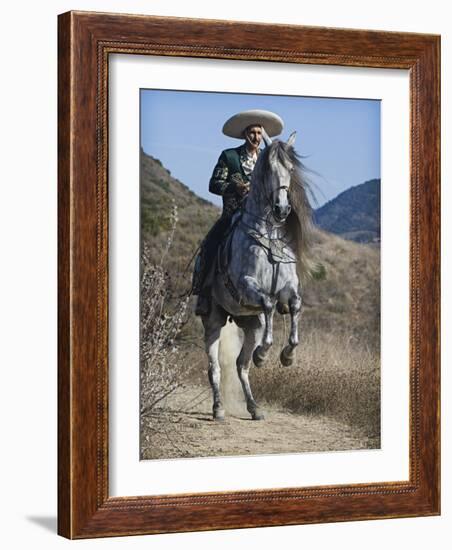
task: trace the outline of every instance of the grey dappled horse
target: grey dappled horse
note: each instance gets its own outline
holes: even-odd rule
[[[205,343],[209,361],[208,370],[209,379],[213,392],[213,419],[224,420],[224,411],[220,394],[220,366],[218,358],[220,331],[230,316],[244,332],[244,339],[241,351],[236,362],[237,370],[246,399],[247,409],[254,420],[264,419],[264,415],[254,399],[251,390],[248,376],[251,359],[258,368],[264,364],[273,340],[273,316],[276,308],[280,313],[290,313],[290,333],[287,345],[281,350],[280,361],[285,366],[292,365],[294,358],[294,351],[299,342],[298,323],[302,303],[300,279],[308,270],[307,248],[312,231],[311,220],[311,210],[306,192],[307,188],[303,172],[304,168],[293,148],[295,133],[291,135],[288,141],[273,141],[264,133],[266,148],[260,153],[253,172],[250,189],[244,208],[235,214],[232,222],[233,228],[226,241],[217,268],[212,270],[212,305],[209,315],[202,318],[205,332]]]

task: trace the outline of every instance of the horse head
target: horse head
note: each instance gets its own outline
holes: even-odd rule
[[[292,133],[287,142],[277,140],[273,142],[263,129],[263,135],[266,148],[263,153],[262,178],[263,191],[267,201],[271,208],[272,215],[276,223],[284,223],[289,215],[291,211],[290,195],[289,194],[292,176],[295,169],[293,155],[293,145],[295,141],[296,132]]]

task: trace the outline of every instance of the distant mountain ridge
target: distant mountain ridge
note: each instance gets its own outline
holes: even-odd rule
[[[317,225],[324,230],[340,236],[345,239],[363,243],[380,243],[380,218],[381,206],[380,195],[381,179],[373,179],[348,189],[318,209],[314,213],[314,219]]]
[[[180,239],[175,240],[196,247],[205,235],[206,231],[220,215],[221,211],[218,207],[198,196],[179,180],[175,179],[159,160],[141,150],[141,226],[144,237],[162,243],[170,226],[170,215],[173,202],[179,207],[179,221],[177,232],[181,232]],[[373,179],[348,189],[321,207],[314,211],[314,219],[318,227],[345,239],[361,243],[380,243],[380,179]]]

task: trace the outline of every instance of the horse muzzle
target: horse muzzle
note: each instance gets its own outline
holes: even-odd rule
[[[289,215],[291,211],[291,207],[290,204],[283,206],[277,204],[276,206],[275,204],[273,211],[273,215],[275,219],[278,223],[281,223],[285,221]]]

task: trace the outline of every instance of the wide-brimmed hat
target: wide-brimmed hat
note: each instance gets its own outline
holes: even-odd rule
[[[263,110],[248,110],[236,114],[227,120],[223,127],[223,133],[229,137],[238,138],[243,138],[243,132],[248,126],[255,125],[259,125],[264,127],[267,134],[271,137],[278,135],[282,132],[284,125],[283,121],[279,116],[272,112]]]

